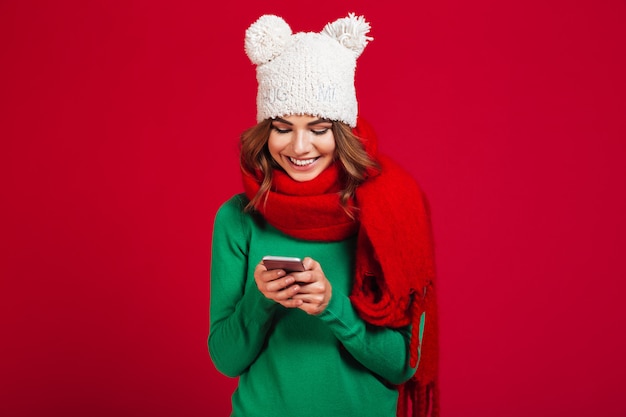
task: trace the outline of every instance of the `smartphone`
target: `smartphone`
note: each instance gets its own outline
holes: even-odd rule
[[[301,259],[296,257],[270,256],[264,256],[262,260],[264,265],[268,270],[277,269],[284,269],[287,273],[294,272],[298,272],[305,271],[305,269]]]

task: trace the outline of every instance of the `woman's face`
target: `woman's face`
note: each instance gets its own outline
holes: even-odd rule
[[[306,115],[293,115],[272,119],[272,128],[268,142],[268,146],[271,156],[285,171],[293,180],[302,182],[314,179],[333,162],[336,144],[332,130],[332,121]]]

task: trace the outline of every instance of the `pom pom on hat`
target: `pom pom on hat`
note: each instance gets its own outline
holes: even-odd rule
[[[245,50],[247,55],[252,62],[257,65],[267,63],[282,53],[290,39],[292,32],[291,28],[282,18],[272,15],[263,15],[246,30],[245,39]]]
[[[335,39],[345,47],[354,51],[357,57],[359,57],[369,41],[373,40],[373,37],[366,36],[370,29],[370,24],[366,22],[363,16],[357,16],[353,13],[350,13],[347,17],[336,20],[335,22],[329,23],[323,29],[322,33],[327,35]]]

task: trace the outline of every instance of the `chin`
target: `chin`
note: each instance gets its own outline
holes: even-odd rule
[[[295,181],[300,182],[304,182],[312,180],[316,178],[316,177],[320,174],[316,172],[314,173],[289,173],[290,177]]]

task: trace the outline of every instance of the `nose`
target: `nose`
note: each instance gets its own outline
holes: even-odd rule
[[[292,146],[293,150],[296,155],[303,155],[307,153],[311,150],[312,143],[309,130],[299,129],[294,131],[294,136],[292,142]]]

